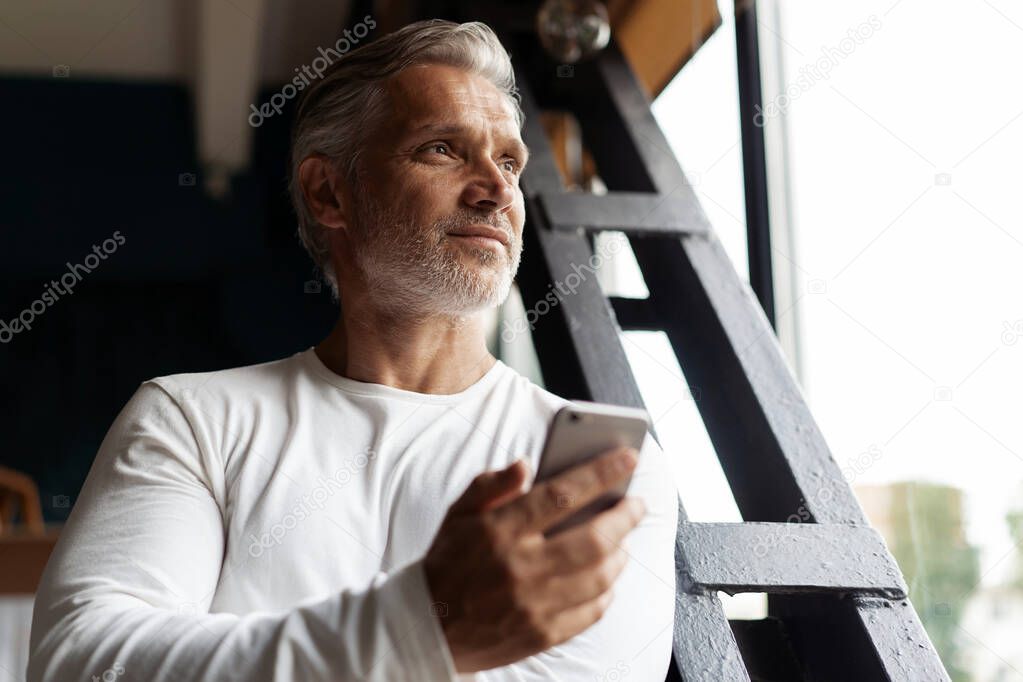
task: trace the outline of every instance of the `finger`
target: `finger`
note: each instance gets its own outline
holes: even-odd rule
[[[642,519],[646,512],[642,499],[637,497],[626,497],[588,521],[567,530],[550,538],[545,542],[542,556],[537,563],[537,569],[551,575],[573,574],[599,563],[608,555],[621,548],[624,538]]]
[[[490,497],[480,506],[480,511],[486,511],[503,505],[524,494],[526,487],[526,483],[532,478],[532,469],[527,460],[521,459],[516,461],[512,466],[521,465],[522,475],[513,479],[517,484],[511,485],[503,492]]]
[[[482,511],[498,505],[521,494],[523,485],[527,478],[529,467],[525,460],[520,459],[503,469],[484,472],[476,476],[456,502],[450,507],[450,511],[458,513],[466,513]]]
[[[628,477],[636,465],[638,454],[634,448],[618,448],[604,453],[534,486],[528,493],[498,509],[500,520],[511,524],[517,533],[540,532],[574,513]]]
[[[613,588],[593,599],[573,607],[568,608],[547,618],[541,640],[538,645],[544,650],[562,643],[583,631],[598,621],[604,614],[613,602],[614,592]]]
[[[615,582],[628,564],[629,555],[622,547],[616,547],[613,551],[596,564],[591,564],[582,570],[555,576],[543,584],[544,594],[548,595],[552,603],[557,607],[554,613],[575,607],[595,599],[612,588]]]

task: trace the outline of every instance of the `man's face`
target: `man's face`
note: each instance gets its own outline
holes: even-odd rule
[[[506,298],[521,257],[524,204],[518,180],[527,155],[510,101],[487,80],[457,68],[438,65],[418,65],[407,68],[386,83],[389,111],[372,135],[360,161],[362,171],[354,193],[354,213],[350,235],[352,255],[372,294],[384,308],[431,314],[463,314],[498,305]]]

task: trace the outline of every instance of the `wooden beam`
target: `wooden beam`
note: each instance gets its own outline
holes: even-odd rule
[[[613,35],[638,77],[647,95],[652,99],[658,95],[721,24],[722,20],[715,0],[610,0],[608,7]]]

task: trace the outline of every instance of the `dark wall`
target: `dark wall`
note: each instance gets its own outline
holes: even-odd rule
[[[305,283],[315,278],[312,266],[298,242],[285,183],[290,112],[266,120],[255,132],[253,168],[233,179],[230,197],[222,202],[204,197],[197,159],[192,102],[184,85],[88,82],[73,78],[0,79],[0,332],[0,463],[35,476],[48,522],[65,519],[110,423],[142,380],[171,373],[209,370],[272,360],[314,345],[332,326],[336,311],[325,286],[317,293],[307,293]],[[37,312],[29,329],[16,330],[11,323],[35,302]],[[63,294],[49,283],[65,278],[72,288]]]

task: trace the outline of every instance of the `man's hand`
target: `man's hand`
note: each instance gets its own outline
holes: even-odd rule
[[[571,515],[627,477],[635,467],[637,454],[632,448],[613,450],[534,486],[528,493],[521,493],[528,469],[521,459],[505,469],[479,474],[450,508],[423,562],[426,577],[457,671],[472,672],[506,665],[568,640],[599,620],[612,601],[612,586],[628,561],[620,542],[646,513],[641,499],[628,497],[586,522],[547,538],[543,530]]]

